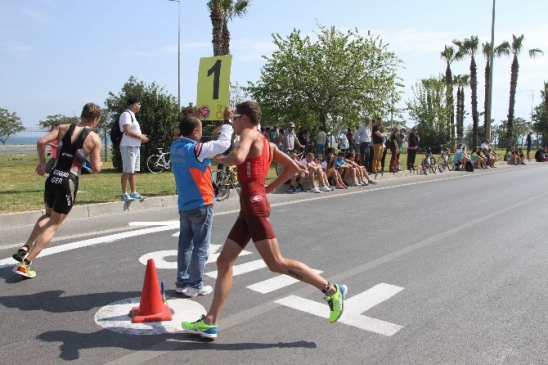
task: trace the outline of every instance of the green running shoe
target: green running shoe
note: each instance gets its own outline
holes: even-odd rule
[[[348,289],[346,285],[338,284],[334,284],[337,291],[331,296],[324,297],[330,308],[330,312],[329,321],[331,323],[335,323],[339,319],[343,312],[344,308],[344,302],[347,292],[348,294]]]
[[[36,277],[36,272],[31,270],[30,266],[23,262],[16,266],[15,270],[13,271],[18,275],[27,278],[32,278]]]
[[[199,335],[205,338],[215,339],[217,337],[218,329],[218,325],[209,325],[204,322],[205,318],[205,315],[201,315],[203,316],[197,321],[193,322],[182,322],[182,327],[186,332]]]

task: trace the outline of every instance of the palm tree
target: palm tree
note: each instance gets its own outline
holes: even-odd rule
[[[484,136],[485,134],[485,129],[488,123],[487,119],[488,97],[489,99],[490,83],[489,77],[490,69],[490,62],[491,46],[490,42],[482,43],[482,53],[486,59],[485,76],[485,89],[484,112]],[[509,43],[505,41],[495,48],[493,52],[494,57],[499,57],[503,55],[510,55],[509,47]]]
[[[477,103],[477,67],[475,59],[475,54],[477,53],[479,45],[479,40],[477,36],[472,36],[463,41],[455,40],[453,42],[459,49],[456,56],[456,60],[460,60],[469,55],[471,59],[470,68],[470,76],[471,98],[472,108],[473,130],[473,142],[474,146],[478,144],[478,133],[479,117]]]
[[[445,81],[446,87],[446,104],[450,114],[449,118],[448,125],[450,131],[449,135],[449,139],[454,145],[455,137],[455,112],[453,94],[453,78],[451,68],[451,64],[456,58],[456,53],[455,49],[451,46],[445,46],[444,50],[440,54],[441,57],[446,63]]]
[[[457,85],[457,94],[456,117],[456,144],[462,144],[463,140],[464,130],[463,126],[464,118],[464,103],[465,97],[464,92],[464,88],[469,85],[469,75],[455,75],[453,79],[453,84]]]
[[[511,76],[510,93],[509,106],[507,126],[507,141],[508,139],[507,149],[511,148],[511,143],[513,139],[513,126],[515,103],[515,98],[519,68],[518,56],[523,49],[523,43],[524,35],[517,37],[514,35],[512,35],[513,39],[510,45],[510,51],[513,55],[513,61],[511,67]],[[537,55],[543,53],[540,49],[536,48],[528,51],[530,57],[533,58]]]
[[[243,17],[247,12],[247,8],[250,4],[252,0],[210,0],[207,4],[210,11],[210,16],[213,28],[213,46],[214,56],[230,54],[230,33],[228,29],[228,22],[235,17]]]

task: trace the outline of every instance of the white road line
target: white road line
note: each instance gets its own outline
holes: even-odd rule
[[[345,301],[345,306],[343,314],[337,322],[346,324],[364,330],[380,334],[386,336],[391,336],[398,332],[403,327],[399,325],[362,315],[363,312],[377,305],[403,290],[403,288],[383,283],[381,283],[366,291]],[[329,318],[329,310],[326,304],[292,295],[276,301],[279,304],[324,318]]]
[[[279,275],[277,276],[246,287],[250,289],[260,293],[265,294],[299,282],[299,280],[293,278],[287,275]],[[316,270],[312,270],[318,274],[322,273],[324,271]]]
[[[243,264],[235,265],[233,268],[233,276],[235,276],[262,269],[266,267],[267,267],[265,263],[262,259],[258,259],[260,260],[251,261]],[[209,272],[204,274],[212,278],[217,278],[218,272],[219,271],[212,271],[214,272]]]
[[[148,234],[170,230],[179,228],[179,224],[178,221],[176,226],[168,225],[163,226],[143,229],[115,234],[66,244],[44,249],[40,254],[40,257],[48,256],[50,255],[95,245],[113,242],[119,240]],[[11,266],[17,263],[13,258],[0,260],[0,268]]]

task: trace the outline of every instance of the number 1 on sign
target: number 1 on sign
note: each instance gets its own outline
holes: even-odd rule
[[[219,99],[219,88],[220,78],[221,66],[222,62],[219,58],[215,63],[208,71],[207,77],[211,76],[212,72],[214,74],[213,83],[213,100],[215,100]]]

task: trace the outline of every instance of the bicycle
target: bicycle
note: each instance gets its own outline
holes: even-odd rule
[[[240,193],[240,184],[237,178],[237,172],[235,166],[230,166],[228,171],[220,170],[212,170],[212,179],[215,187],[216,193],[216,197],[217,201],[225,200],[229,198],[231,189],[235,189],[239,196]]]
[[[158,153],[149,156],[147,160],[147,167],[150,172],[156,174],[160,173],[165,170],[171,170],[172,167],[170,157],[170,152],[163,152],[163,148],[157,148]]]
[[[435,175],[438,169],[437,162],[435,158],[432,153],[431,149],[427,148],[425,153],[425,157],[422,161],[421,171],[424,175],[428,175],[428,171],[433,172]]]
[[[452,157],[448,148],[444,146],[442,146],[440,158],[441,158],[441,161],[439,165],[439,171],[442,172],[446,169],[450,171],[453,171],[455,167]]]

